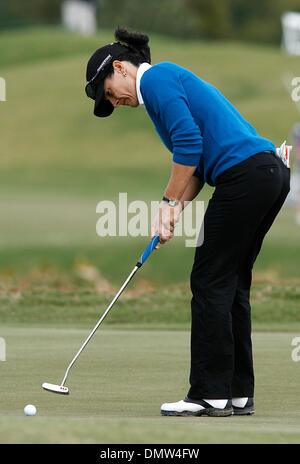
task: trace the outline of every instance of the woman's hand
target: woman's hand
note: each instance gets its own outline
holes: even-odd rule
[[[174,234],[175,225],[179,220],[182,209],[180,202],[176,207],[170,206],[166,201],[162,201],[160,205],[159,210],[152,224],[151,231],[152,237],[158,232],[160,239],[160,243],[163,244],[172,238]]]
[[[192,174],[195,172],[196,167],[181,165],[173,162],[171,176],[167,187],[164,194],[165,197],[173,199],[181,199],[178,205],[174,207],[169,205],[166,201],[162,201],[160,205],[159,211],[153,221],[151,229],[152,238],[157,232],[159,235],[161,244],[165,243],[173,237],[175,225],[179,221],[180,215],[183,209],[198,193],[201,188],[200,180]]]

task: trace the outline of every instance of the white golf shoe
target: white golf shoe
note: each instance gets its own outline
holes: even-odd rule
[[[232,401],[227,399],[219,400],[192,400],[186,397],[185,399],[174,403],[166,403],[162,404],[161,409],[161,414],[167,416],[199,416],[203,415],[212,416],[230,416],[233,414]]]
[[[251,398],[246,397],[242,397],[240,398],[234,398],[233,397],[232,402],[234,413],[234,415],[253,415],[255,412],[254,404],[254,400],[252,396]]]

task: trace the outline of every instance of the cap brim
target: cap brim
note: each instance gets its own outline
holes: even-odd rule
[[[94,115],[98,116],[99,117],[106,117],[112,114],[112,113],[114,109],[113,105],[107,100],[104,97],[104,86],[103,82],[99,82],[96,95],[94,109]]]

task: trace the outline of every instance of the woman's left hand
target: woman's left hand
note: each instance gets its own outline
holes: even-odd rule
[[[163,244],[168,241],[173,237],[176,224],[179,220],[182,209],[180,202],[176,207],[170,206],[166,201],[162,201],[160,205],[159,211],[156,217],[153,222],[151,231],[153,236],[156,233],[158,233],[160,238],[160,243]]]

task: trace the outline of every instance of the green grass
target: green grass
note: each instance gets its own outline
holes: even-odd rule
[[[34,290],[28,289],[30,282],[24,282],[22,287],[8,287],[0,292],[0,318],[3,325],[19,325],[42,326],[47,325],[63,327],[88,327],[92,328],[103,313],[118,290],[110,286],[108,282],[97,275],[95,280],[90,282],[90,287],[81,284],[79,276],[73,282],[64,280],[58,275],[54,273],[46,279],[42,273],[34,275],[39,285]],[[190,329],[190,305],[191,293],[188,286],[151,286],[148,281],[142,281],[133,289],[126,289],[103,324],[104,328],[128,326],[145,329],[176,330]],[[300,281],[277,281],[254,283],[251,296],[253,326],[255,330],[282,331],[293,331],[300,330]],[[88,268],[81,268],[81,272],[86,272]],[[73,285],[77,279],[77,286]]]
[[[1,74],[7,81],[7,102],[0,102],[1,123],[0,136],[2,149],[0,163],[1,255],[0,272],[22,278],[39,267],[52,267],[68,276],[78,261],[85,261],[95,266],[112,284],[120,284],[129,267],[146,245],[148,238],[101,238],[96,235],[96,206],[100,200],[117,201],[119,192],[128,192],[128,200],[159,201],[169,178],[172,156],[163,146],[143,108],[121,108],[110,118],[100,120],[92,115],[92,103],[84,94],[85,68],[88,57],[99,45],[112,41],[112,31],[103,31],[89,38],[80,37],[56,28],[34,29],[2,32],[0,42]],[[172,40],[154,35],[151,39],[153,62],[169,60],[187,67],[219,88],[263,136],[271,138],[277,145],[288,136],[291,127],[298,117],[294,104],[288,96],[281,80],[281,71],[288,70],[297,74],[298,59],[284,54],[274,47],[233,43]],[[298,256],[300,252],[299,229],[295,226],[292,211],[286,211],[281,214],[267,239],[256,266],[256,271],[270,273],[282,278],[299,278]],[[182,240],[176,239],[162,249],[160,259],[150,260],[144,270],[144,277],[156,283],[174,284],[187,282],[193,259],[193,249],[185,248]],[[197,199],[207,202],[213,190],[207,186]]]
[[[26,279],[26,274],[34,273],[36,269],[44,269],[45,273],[54,271],[63,274],[66,279],[75,275],[78,264],[85,263],[96,268],[99,273],[114,285],[120,285],[133,267],[149,241],[149,237],[99,237],[96,233],[96,223],[99,217],[96,211],[97,200],[54,195],[54,199],[47,196],[22,195],[14,196],[10,202],[7,195],[0,200],[2,214],[1,221],[0,254],[1,252],[0,275],[4,280],[7,275],[16,286],[20,280]],[[299,229],[293,222],[292,210],[285,209],[281,213],[266,238],[261,253],[256,262],[254,276],[258,273],[259,277],[266,275],[275,278],[299,278],[299,258],[300,252]],[[176,237],[153,254],[131,285],[135,286],[141,278],[145,278],[155,284],[178,284],[188,282],[195,249],[185,246],[185,238]]]
[[[160,416],[160,406],[163,402],[181,400],[188,389],[189,351],[189,332],[112,330],[97,333],[70,372],[67,384],[70,390],[69,397],[56,395],[42,390],[41,382],[60,382],[68,363],[88,333],[84,330],[37,328],[14,328],[6,327],[0,331],[7,343],[7,361],[0,364],[1,380],[0,443],[124,443],[196,443],[299,443],[299,409],[295,405],[295,399],[298,395],[299,367],[291,358],[291,342],[295,334],[267,333],[254,334],[253,340],[256,375],[256,415],[249,417],[207,418],[176,418]],[[28,402],[36,405],[38,414],[34,417],[24,417],[23,408]]]
[[[160,196],[168,177],[170,166],[170,154],[162,145],[143,109],[121,108],[110,118],[100,120],[91,115],[92,103],[86,98],[83,88],[86,62],[91,52],[101,44],[111,41],[111,33],[105,32],[88,39],[69,34],[57,29],[34,29],[16,33],[2,33],[0,46],[1,58],[1,71],[7,82],[7,102],[1,104],[3,119],[0,130],[2,143],[6,148],[1,158],[1,190],[19,186],[18,190],[64,192],[105,194],[109,197],[115,194],[116,186],[142,198]],[[249,46],[236,43],[211,43],[192,41],[187,43],[154,36],[152,42],[153,63],[165,60],[174,61],[189,68],[218,87],[258,129],[264,136],[269,137],[277,144],[288,135],[297,113],[282,84],[279,69],[297,70],[297,58],[284,55],[274,47]],[[18,136],[14,136],[16,127],[18,127]],[[227,66],[228,61],[232,62],[233,66]],[[14,53],[6,53],[13,48]]]

